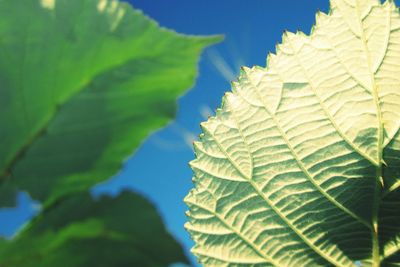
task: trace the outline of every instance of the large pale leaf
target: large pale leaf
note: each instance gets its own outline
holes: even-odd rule
[[[364,266],[398,266],[400,262],[400,194],[399,190],[400,178],[400,13],[391,0],[383,4],[377,0],[331,0],[330,14],[317,13],[315,26],[309,37],[302,33],[285,33],[282,44],[278,45],[276,54],[269,55],[266,68],[256,67],[243,69],[238,81],[233,84],[233,92],[225,95],[221,109],[202,126],[201,141],[195,143],[196,159],[190,163],[194,171],[194,187],[185,200],[189,207],[189,221],[186,226],[196,243],[193,251],[204,266],[356,266],[358,260]]]
[[[217,41],[219,37],[194,37],[186,36],[164,29],[127,4],[112,0],[1,0],[0,6],[0,186],[1,200],[0,205],[10,205],[14,196],[10,190],[27,190],[35,199],[50,201],[60,196],[79,190],[85,190],[93,185],[110,177],[120,169],[122,161],[133,152],[148,134],[166,124],[175,114],[176,98],[193,85],[199,55],[204,47]]]
[[[11,241],[0,240],[0,266],[5,267],[86,267],[90,266],[103,267],[124,267],[128,266],[159,267],[165,267],[177,262],[188,263],[180,246],[166,230],[159,216],[152,205],[145,198],[133,193],[125,192],[116,198],[104,197],[95,201],[88,193],[74,194],[53,204],[44,210],[40,216],[36,218],[18,235]]]

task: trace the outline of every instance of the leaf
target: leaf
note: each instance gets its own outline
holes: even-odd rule
[[[55,203],[43,211],[40,216],[36,218],[13,240],[8,242],[7,247],[0,242],[0,266],[9,267],[18,266],[35,267],[57,266],[64,267],[79,267],[96,266],[100,267],[121,266],[138,266],[149,267],[166,266],[177,262],[188,263],[187,259],[183,254],[181,247],[166,230],[154,207],[144,198],[134,193],[124,192],[116,198],[104,196],[97,200],[93,200],[89,193],[74,194]]]
[[[165,125],[175,114],[177,97],[193,84],[196,74],[196,66],[201,51],[207,46],[219,41],[220,37],[197,37],[181,35],[162,28],[126,3],[110,0],[28,0],[24,1],[0,1],[0,103],[0,183],[28,191],[33,198],[50,203],[59,197],[77,191],[83,191],[115,174],[121,168],[121,164],[151,132]],[[12,199],[4,197],[2,193],[0,206],[10,204]]]
[[[187,228],[196,244],[192,250],[202,264],[211,266],[356,266],[358,261],[364,266],[398,266],[400,262],[400,174],[400,14],[392,0],[382,3],[377,0],[332,0],[330,14],[318,12],[315,25],[309,37],[302,33],[285,33],[282,42],[277,48],[277,53],[269,55],[266,67],[243,68],[238,81],[233,83],[233,92],[225,95],[222,106],[212,118],[202,125],[203,133],[195,144],[196,159],[191,162],[195,186],[185,200],[189,207]]]

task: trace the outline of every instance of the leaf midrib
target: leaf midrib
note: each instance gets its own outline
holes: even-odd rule
[[[378,164],[380,164],[376,167],[375,184],[375,190],[373,199],[372,216],[372,222],[373,228],[371,232],[372,238],[372,263],[374,267],[380,267],[380,252],[378,232],[378,216],[381,197],[381,188],[380,179],[383,179],[382,175],[383,147],[384,136],[383,129],[382,115],[380,105],[380,101],[378,93],[377,88],[375,77],[375,72],[372,71],[372,67],[371,56],[368,48],[367,41],[365,34],[363,22],[361,18],[361,11],[358,0],[355,0],[356,6],[355,6],[361,32],[361,39],[365,55],[367,58],[368,68],[370,75],[371,80],[373,97],[376,108],[378,124]],[[390,22],[391,16],[389,16],[389,27],[390,29]]]

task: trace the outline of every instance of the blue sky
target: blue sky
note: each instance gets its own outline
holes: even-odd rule
[[[185,247],[188,252],[193,243],[182,226],[186,220],[184,213],[187,209],[182,200],[192,186],[191,181],[192,173],[187,163],[194,158],[190,143],[200,132],[199,124],[219,106],[223,92],[230,90],[230,80],[234,80],[241,66],[265,65],[266,56],[269,51],[274,52],[276,43],[280,42],[283,30],[295,31],[299,29],[308,34],[315,20],[316,10],[328,11],[329,0],[282,0],[278,1],[256,0],[213,0],[129,0],[132,5],[157,21],[161,26],[169,28],[181,33],[201,35],[224,34],[226,39],[220,44],[206,50],[201,59],[199,66],[199,75],[196,85],[186,94],[179,99],[179,109],[176,120],[167,127],[154,134],[142,145],[133,158],[129,159],[120,173],[110,181],[98,186],[93,190],[94,194],[110,193],[115,194],[126,187],[147,196],[156,205],[169,229]],[[0,211],[0,234],[9,236],[28,218],[34,213],[35,207],[26,195],[20,194],[18,208]]]

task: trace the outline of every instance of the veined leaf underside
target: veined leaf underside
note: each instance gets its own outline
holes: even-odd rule
[[[225,95],[222,106],[212,118],[202,124],[203,133],[200,141],[195,143],[196,159],[191,162],[195,186],[185,200],[189,207],[189,221],[186,226],[196,243],[193,251],[205,266],[355,266],[358,261],[364,265],[387,266],[400,263],[396,257],[399,253],[400,213],[396,207],[400,201],[398,190],[400,173],[400,135],[400,14],[393,1],[382,2],[373,0],[332,0],[329,14],[318,12],[310,37],[302,33],[285,33],[281,44],[277,46],[277,52],[268,56],[267,67],[243,68],[238,81],[232,84],[232,92]]]

